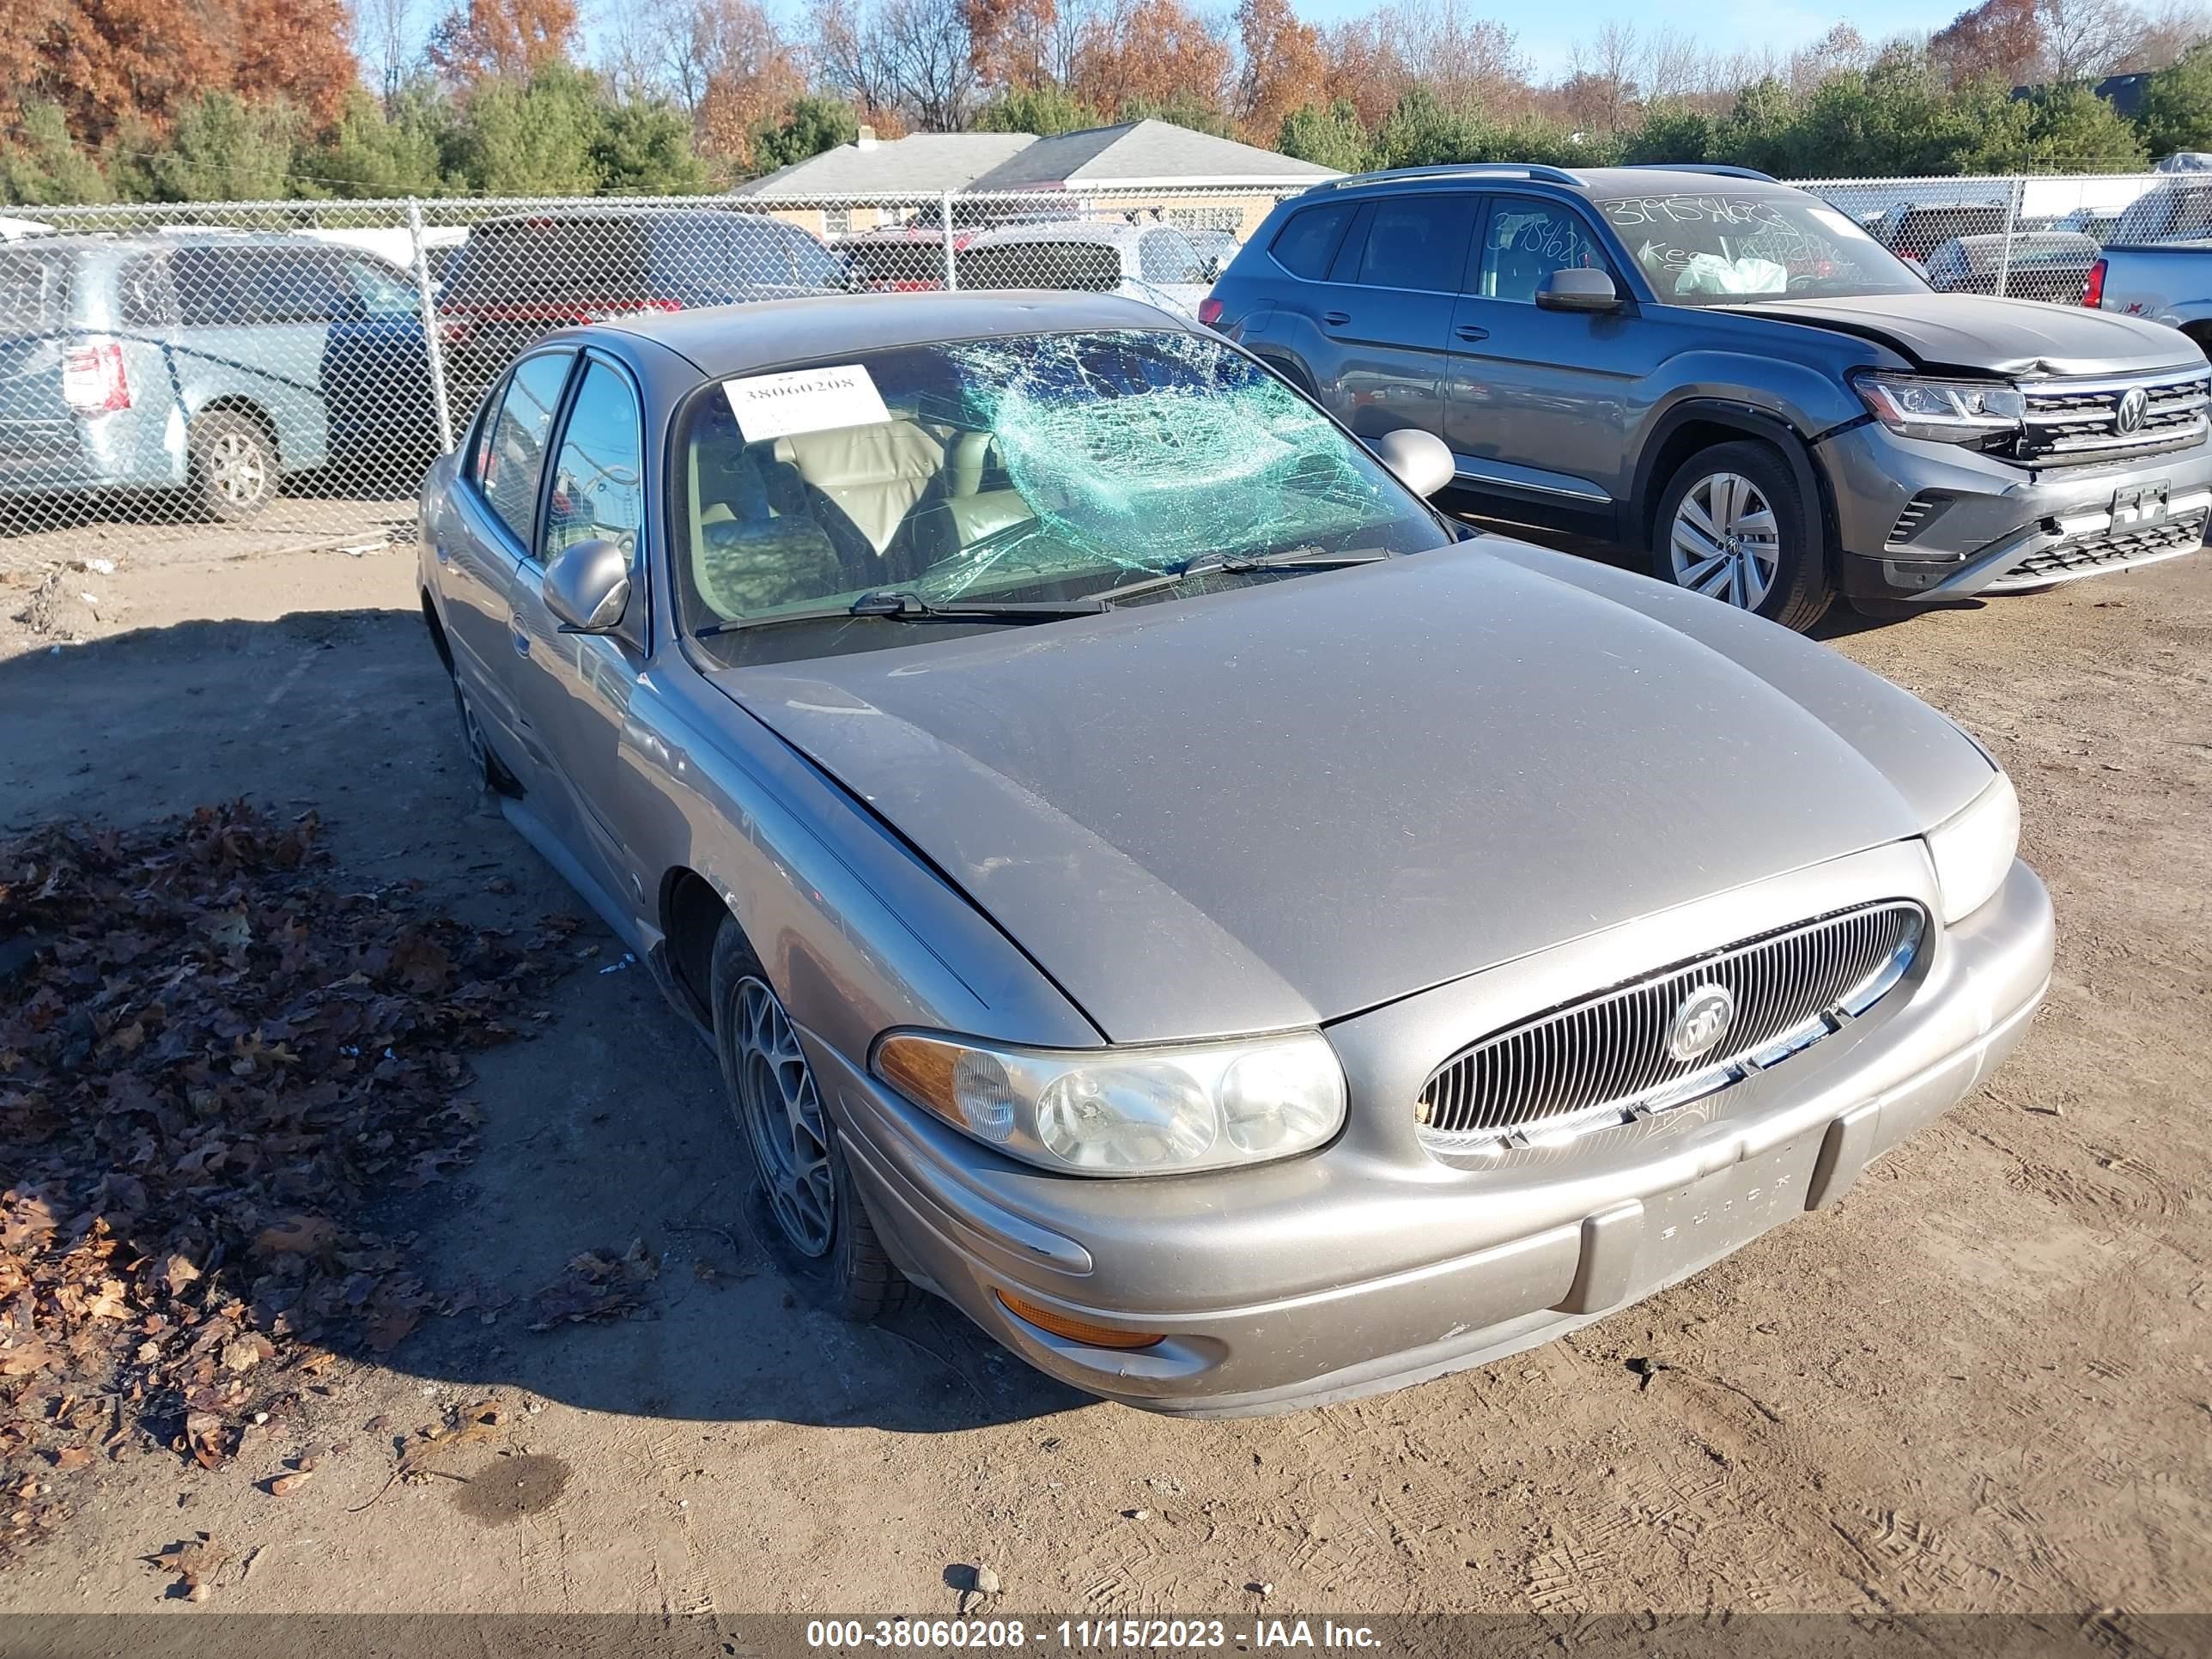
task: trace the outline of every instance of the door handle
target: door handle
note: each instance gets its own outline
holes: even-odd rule
[[[510,627],[510,640],[514,649],[517,654],[526,658],[529,654],[531,642],[528,635],[511,623]]]
[[[1459,339],[1470,343],[1478,342],[1487,338],[1490,331],[1486,328],[1471,325],[1456,326],[1455,332]]]
[[[434,550],[436,560],[441,565],[447,565],[451,563],[452,555],[447,546],[441,541],[434,541]]]
[[[1323,313],[1322,319],[1324,324],[1330,326],[1339,326],[1347,324],[1350,320],[1349,313],[1342,311],[1331,311]]]

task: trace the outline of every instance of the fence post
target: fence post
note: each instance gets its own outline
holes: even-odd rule
[[[420,313],[426,343],[426,355],[441,453],[450,454],[455,447],[433,285],[428,264],[425,230],[418,200],[410,197],[406,204]]]
[[[957,283],[954,228],[953,192],[948,189],[941,193],[939,202],[945,289],[949,292],[957,290]]]
[[[2007,296],[2014,233],[2026,183],[2025,178],[2016,178],[2008,183],[2006,218],[1998,271],[1995,292],[1999,298]]]

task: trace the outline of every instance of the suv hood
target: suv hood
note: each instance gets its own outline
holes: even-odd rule
[[[1483,542],[1080,620],[933,642],[915,624],[915,646],[709,674],[715,684],[860,798],[972,898],[1115,1042],[1141,1042],[1293,1027],[1339,1018],[1643,915],[1913,834],[1963,805],[1990,777],[1988,763],[1943,716],[1832,653],[1709,600],[1595,566],[1593,585],[1563,556],[1486,538]],[[1672,601],[1706,638],[1662,620]]]
[[[2136,318],[2027,300],[1929,293],[1834,300],[1777,301],[1729,307],[1748,314],[1850,333],[1887,347],[1919,368],[1935,371],[1963,370],[2018,376],[2117,375],[2192,365],[2202,354],[2174,330]]]

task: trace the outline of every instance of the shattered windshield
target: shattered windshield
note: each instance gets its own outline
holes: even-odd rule
[[[1856,296],[1925,292],[1925,283],[1845,215],[1816,200],[1784,193],[1645,195],[1604,201],[1597,204],[1662,301],[1691,306],[1718,306],[1756,298]]]
[[[1449,538],[1425,506],[1326,416],[1255,364],[1219,342],[1176,331],[1128,331],[1015,337],[861,353],[822,367],[732,379],[693,402],[680,453],[683,531],[677,541],[687,630],[716,630],[795,612],[831,614],[867,594],[908,593],[921,606],[1061,604],[1206,562],[1417,551]],[[910,641],[850,637],[869,629],[845,628],[837,640],[783,641],[779,655]],[[1162,599],[1291,574],[1214,573],[1157,594]]]

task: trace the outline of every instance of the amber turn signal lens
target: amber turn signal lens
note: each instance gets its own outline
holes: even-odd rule
[[[1164,1334],[1139,1333],[1107,1328],[1066,1316],[1000,1291],[994,1291],[994,1297],[1004,1307],[1024,1321],[1047,1332],[1086,1346],[1120,1350],[1135,1350],[1154,1346],[1164,1340]]]

